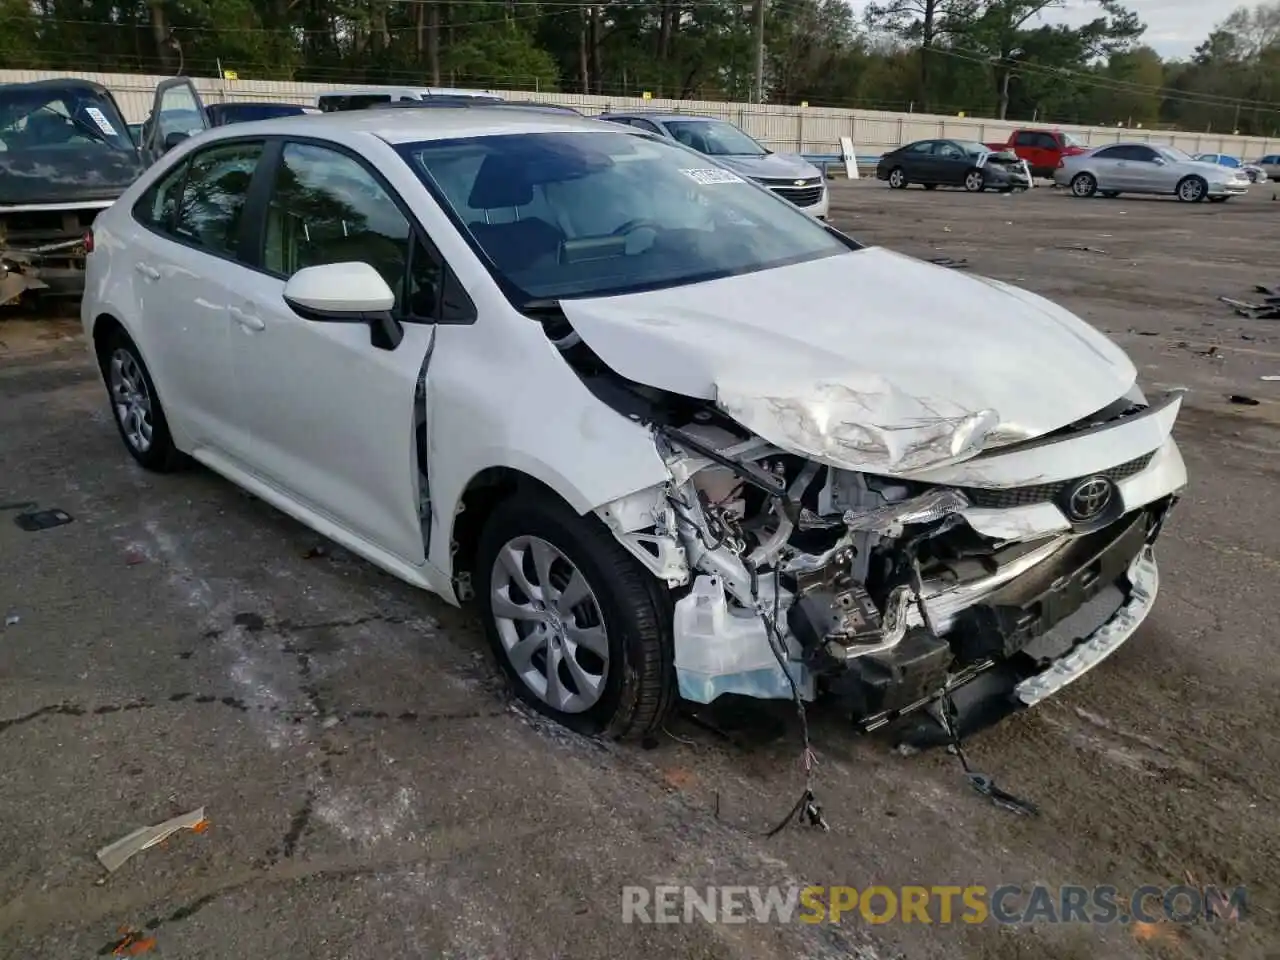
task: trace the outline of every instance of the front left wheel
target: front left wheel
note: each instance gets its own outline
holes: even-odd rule
[[[517,696],[538,711],[579,732],[621,738],[645,737],[659,728],[675,696],[671,603],[666,589],[592,516],[580,516],[550,495],[539,491],[519,494],[499,504],[487,520],[480,537],[476,561],[476,593],[486,634],[502,669]]]
[[[175,445],[153,381],[136,345],[121,328],[109,335],[100,356],[100,360],[110,399],[114,420],[127,450],[140,465],[155,472],[171,472],[185,465],[186,459]]]

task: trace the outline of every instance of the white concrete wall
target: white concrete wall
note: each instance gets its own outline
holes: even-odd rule
[[[515,99],[531,98],[574,106],[591,115],[611,107],[615,109],[649,108],[716,116],[732,121],[775,150],[822,154],[838,154],[840,136],[851,136],[859,156],[875,156],[901,144],[920,139],[938,137],[1001,142],[1018,126],[1052,127],[1073,133],[1092,146],[1119,140],[1144,140],[1175,145],[1191,153],[1221,152],[1253,160],[1265,154],[1280,151],[1280,139],[1217,134],[1066,125],[1030,124],[983,119],[879,111],[672,100],[506,91],[494,92]],[[313,104],[319,92],[356,87],[352,85],[195,78],[196,87],[207,101],[240,100],[264,100]],[[147,75],[77,74],[43,71],[0,70],[0,83],[24,82],[60,76],[80,76],[108,86],[118,99],[128,122],[139,122],[150,112],[154,87],[164,77]]]

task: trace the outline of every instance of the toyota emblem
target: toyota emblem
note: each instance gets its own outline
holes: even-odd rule
[[[1071,520],[1078,522],[1090,521],[1100,516],[1110,504],[1113,494],[1113,483],[1105,477],[1095,476],[1077,482],[1070,491],[1066,501],[1067,511]]]

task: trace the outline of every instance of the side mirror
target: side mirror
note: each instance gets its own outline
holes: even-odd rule
[[[390,314],[395,304],[395,295],[383,277],[369,264],[362,262],[342,262],[305,268],[298,271],[287,281],[283,295],[285,301],[298,316],[313,322],[342,323],[362,323],[369,326],[372,345],[380,349],[394,350],[404,337],[403,327]]]
[[[172,149],[185,140],[189,138],[189,134],[181,131],[172,131],[166,135],[163,144],[164,151],[167,152]]]

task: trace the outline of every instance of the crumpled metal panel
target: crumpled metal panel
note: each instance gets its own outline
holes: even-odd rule
[[[717,384],[716,404],[737,422],[788,451],[842,469],[891,474],[952,463],[971,457],[981,450],[987,435],[1001,423],[995,410],[943,413],[880,378],[868,377],[856,387],[850,383],[822,382],[791,394],[770,393],[750,386],[739,387]]]

